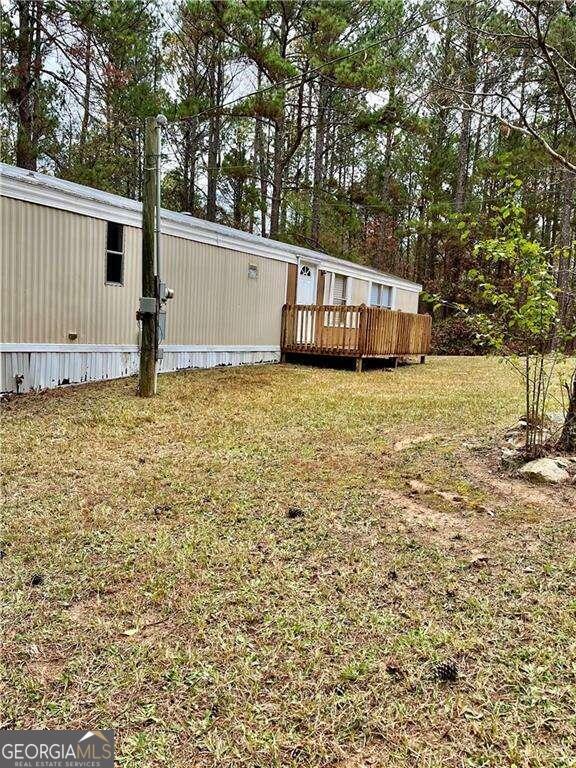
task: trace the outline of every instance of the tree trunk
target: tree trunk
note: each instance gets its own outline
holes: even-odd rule
[[[389,236],[394,229],[394,225],[391,207],[391,186],[392,176],[391,167],[394,133],[394,124],[390,120],[385,133],[385,149],[384,153],[381,190],[381,203],[386,206],[379,216],[379,224],[378,243],[373,266],[383,270],[394,270],[394,265],[389,261],[392,254],[390,250]],[[389,94],[388,105],[394,108],[395,94],[395,82],[393,81],[388,85]]]
[[[304,152],[304,160],[303,179],[302,183],[303,189],[303,197],[306,202],[305,212],[302,218],[301,229],[307,232],[309,228],[308,225],[310,220],[311,202],[311,177],[312,155],[312,148],[311,133],[309,129],[306,133]],[[308,82],[307,109],[307,115],[311,115],[313,107],[313,81]]]
[[[195,116],[186,121],[184,132],[184,141],[182,165],[182,182],[181,199],[180,203],[182,211],[186,211],[194,216],[196,213],[196,192],[195,188],[196,176],[197,153],[198,149],[197,144],[197,134],[198,120]]]
[[[454,208],[457,213],[462,211],[466,201],[470,155],[472,116],[471,109],[464,109],[462,115],[462,121],[459,139],[458,149],[457,172],[454,195]],[[476,33],[469,26],[466,36],[464,87],[467,92],[471,92],[475,90],[477,78],[477,64],[475,60],[476,52]],[[464,100],[468,106],[472,106],[472,96],[465,95]],[[469,22],[474,23],[474,17]]]
[[[92,55],[92,30],[89,25],[86,31],[85,51],[84,60],[84,76],[85,82],[84,87],[82,120],[79,141],[79,157],[81,162],[84,162],[85,156],[85,148],[89,126],[90,112],[90,106],[92,79],[91,65]]]
[[[40,9],[36,3],[31,3],[27,0],[18,0],[17,5],[19,20],[17,51],[17,85],[14,92],[18,110],[18,122],[16,144],[16,164],[20,167],[35,171],[37,167],[37,153],[33,139],[34,113],[34,100],[33,91],[35,82],[32,70],[32,60],[34,44],[34,8],[40,14]]]
[[[183,143],[182,172],[182,188],[180,194],[180,207],[182,211],[186,211],[193,213],[188,207],[189,190],[190,182],[190,152],[191,148],[190,133],[191,130],[190,121],[186,121],[184,128]]]
[[[318,247],[319,243],[322,188],[324,173],[324,154],[326,123],[326,112],[329,96],[329,89],[327,81],[324,77],[320,76],[319,81],[318,113],[317,117],[315,142],[314,161],[313,184],[310,238],[312,247]]]
[[[414,250],[415,272],[416,280],[420,282],[424,282],[428,276],[426,269],[426,240],[424,227],[426,207],[426,201],[421,194],[416,207],[418,214],[417,220],[419,224]]]
[[[556,244],[558,251],[558,270],[557,283],[559,291],[560,317],[565,323],[568,318],[572,304],[572,289],[576,280],[571,280],[573,271],[576,266],[573,262],[574,256],[572,245],[573,234],[571,225],[574,203],[574,195],[576,183],[576,175],[564,168],[561,177],[561,186],[562,194],[560,208],[560,216],[558,233],[556,239]]]
[[[213,100],[213,106],[215,113],[210,119],[208,157],[207,206],[206,215],[207,221],[215,221],[216,217],[217,203],[218,163],[220,144],[220,130],[221,118],[220,111],[222,100],[223,77],[222,64],[217,51],[218,60],[215,66],[215,71],[212,70],[210,86],[211,90],[214,95]]]
[[[244,181],[241,179],[236,179],[233,184],[233,209],[234,227],[237,229],[242,229],[242,204],[244,188]]]
[[[570,383],[566,385],[568,391],[569,399],[567,412],[560,440],[560,448],[571,454],[576,454],[576,370],[573,375]]]
[[[459,140],[457,167],[457,173],[454,197],[454,210],[458,213],[462,212],[465,203],[466,197],[468,178],[468,166],[469,158],[470,138],[471,120],[472,114],[470,110],[464,110],[462,116],[462,121]]]
[[[269,234],[270,238],[276,238],[279,232],[281,203],[283,188],[283,179],[285,167],[283,155],[286,141],[286,96],[282,91],[282,114],[276,118],[275,123],[273,146],[272,195],[270,210],[270,223]],[[280,56],[285,60],[287,51],[288,27],[284,4],[280,3],[282,12],[278,39]]]
[[[257,115],[255,123],[254,143],[255,159],[255,163],[259,180],[260,192],[260,218],[261,236],[266,238],[266,216],[268,187],[267,164],[267,156],[266,145],[264,139],[264,128],[262,118]],[[260,89],[261,85],[262,73],[259,67],[257,79],[257,88]]]
[[[197,116],[193,116],[185,123],[184,134],[183,181],[181,196],[181,209],[188,212],[194,216],[196,212],[196,172],[198,152],[199,131],[199,122]],[[185,93],[187,98],[196,102],[201,90],[198,86],[199,68],[199,50],[197,42],[190,40],[190,46],[192,50],[192,54],[186,57]],[[186,31],[187,40],[190,34]]]
[[[273,162],[272,196],[270,210],[270,238],[276,238],[279,232],[280,216],[280,207],[282,194],[284,166],[282,161],[285,133],[285,121],[283,115],[275,122]]]

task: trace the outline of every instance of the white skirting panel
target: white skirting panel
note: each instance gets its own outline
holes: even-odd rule
[[[63,385],[125,377],[138,373],[139,355],[137,346],[133,345],[20,344],[0,344],[0,392],[20,392],[20,393],[57,387]],[[280,355],[279,347],[269,346],[252,346],[166,345],[159,369],[160,373],[195,368],[204,368],[278,362]]]

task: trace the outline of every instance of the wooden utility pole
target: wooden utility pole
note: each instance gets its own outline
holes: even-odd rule
[[[157,301],[158,302],[155,272],[154,252],[155,248],[155,230],[156,178],[156,118],[147,118],[145,131],[142,216],[142,298],[140,305],[141,335],[140,352],[139,393],[141,397],[151,397],[155,395]]]

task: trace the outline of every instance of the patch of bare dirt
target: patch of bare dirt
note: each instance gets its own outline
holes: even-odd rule
[[[69,608],[68,615],[73,622],[87,629],[96,627],[103,628],[108,632],[127,642],[154,643],[172,631],[173,623],[170,619],[152,611],[136,612],[132,615],[119,614],[113,604],[109,604],[99,595],[74,602]]]
[[[386,755],[378,755],[374,750],[371,753],[365,752],[361,754],[352,756],[337,764],[334,768],[383,768],[386,764]]]
[[[380,515],[384,513],[397,530],[418,536],[425,536],[426,540],[441,546],[453,548],[463,541],[479,540],[492,531],[491,518],[468,509],[459,502],[453,504],[453,508],[449,511],[438,509],[420,497],[415,498],[397,491],[387,490],[381,493],[376,508]]]
[[[100,597],[94,596],[73,603],[68,609],[68,616],[74,623],[88,625],[94,623],[94,618],[102,612],[103,602]]]
[[[443,436],[437,433],[426,433],[421,435],[403,439],[394,444],[393,449],[396,452],[402,451],[410,448],[436,439]]]
[[[463,458],[470,484],[490,497],[488,503],[481,503],[462,494],[438,489],[420,480],[410,480],[406,491],[382,490],[374,507],[379,515],[386,517],[387,525],[396,530],[449,550],[467,554],[471,565],[481,565],[488,559],[484,553],[503,542],[511,531],[522,536],[525,544],[529,549],[531,540],[537,538],[542,527],[547,524],[576,522],[576,490],[575,486],[551,487],[533,486],[518,478],[498,473],[488,457]],[[520,510],[520,516],[508,514],[511,507]]]
[[[27,672],[31,678],[46,688],[56,683],[61,675],[65,665],[65,659],[60,657],[54,658],[45,658],[40,655],[32,659],[27,664]]]
[[[544,513],[547,520],[563,517],[572,513],[576,516],[576,489],[575,485],[547,486],[537,486],[500,470],[497,457],[492,455],[484,457],[462,455],[462,461],[470,479],[480,488],[491,493],[496,501],[501,505],[510,504],[515,502],[526,505],[531,511]]]

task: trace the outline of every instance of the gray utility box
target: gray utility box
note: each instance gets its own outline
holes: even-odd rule
[[[154,297],[140,297],[139,302],[139,310],[140,314],[155,314],[157,307],[157,299]]]

